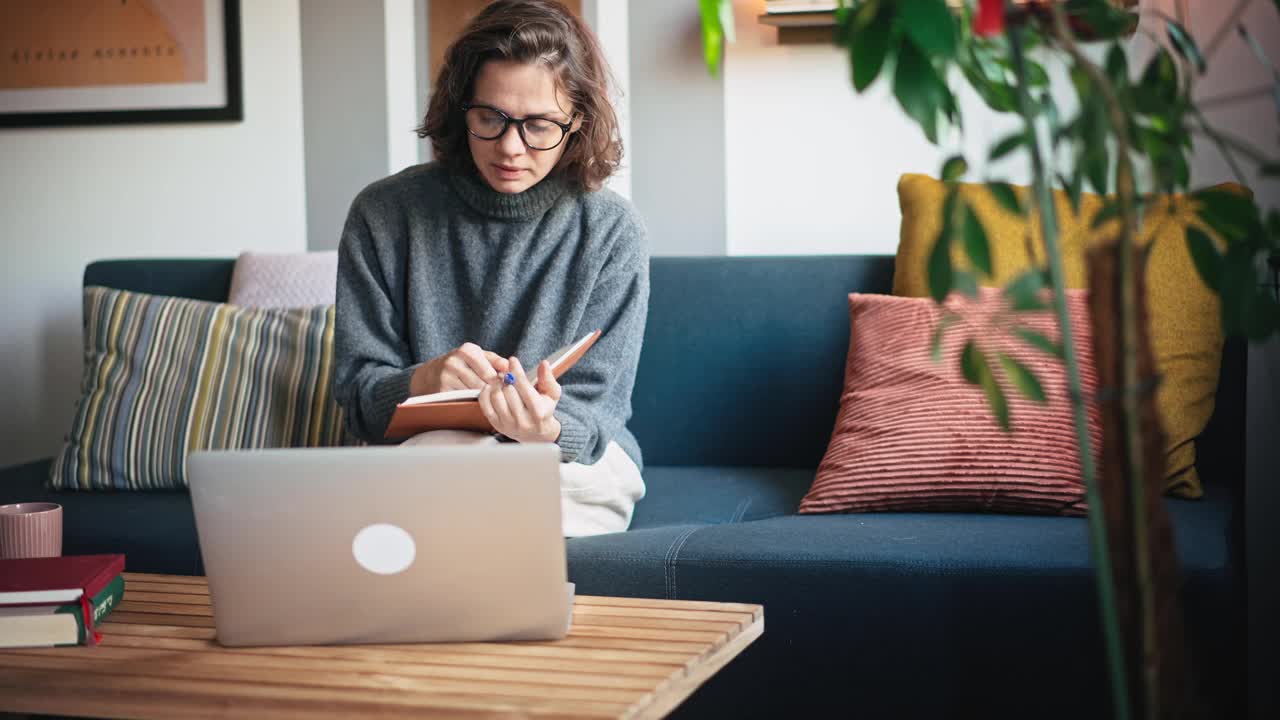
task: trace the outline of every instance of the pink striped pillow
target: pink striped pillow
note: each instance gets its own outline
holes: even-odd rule
[[[814,482],[800,505],[800,513],[891,511],[978,511],[1081,515],[1086,510],[1064,367],[1060,361],[1017,338],[1010,330],[1014,325],[1036,330],[1057,341],[1057,324],[1050,312],[1011,312],[999,289],[983,288],[977,301],[954,294],[946,305],[963,319],[947,331],[940,363],[930,359],[931,335],[943,312],[928,298],[850,294],[851,336],[841,405],[833,435]],[[966,384],[959,369],[959,356],[966,341],[972,337],[995,364],[996,352],[1004,352],[1031,368],[1042,383],[1049,401],[1044,406],[1025,399],[996,372],[1010,402],[1013,432],[1002,432],[980,388]],[[1068,302],[1087,396],[1092,396],[1096,380],[1089,341],[1086,291],[1068,290]],[[1089,429],[1095,454],[1101,446],[1101,430],[1096,406],[1090,406]]]

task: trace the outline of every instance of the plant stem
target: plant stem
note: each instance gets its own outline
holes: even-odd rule
[[[1027,140],[1033,167],[1033,181],[1054,295],[1054,307],[1060,327],[1082,477],[1086,490],[1092,554],[1095,566],[1108,667],[1111,680],[1114,720],[1128,720],[1130,707],[1111,558],[1104,518],[1102,497],[1098,486],[1087,421],[1079,364],[1075,350],[1071,322],[1067,307],[1065,273],[1058,244],[1056,213],[1035,128],[1035,114],[1027,87],[1027,75],[1021,28],[1010,26],[1008,34],[1021,115],[1026,126]]]
[[[1266,85],[1249,88],[1242,91],[1227,93],[1213,96],[1199,100],[1195,105],[1201,110],[1210,109],[1222,105],[1253,101],[1261,99],[1270,99],[1275,89],[1274,83]]]
[[[1202,53],[1205,58],[1210,59],[1217,49],[1237,23],[1241,15],[1251,2],[1253,0],[1239,0],[1230,13],[1227,19],[1214,35],[1206,47],[1205,51]]]
[[[1252,148],[1247,143],[1229,137],[1213,128],[1200,110],[1193,107],[1192,110],[1199,122],[1199,130],[1209,137],[1215,144],[1219,151],[1230,167],[1238,182],[1244,185],[1248,183],[1231,150],[1233,146],[1247,155],[1258,164],[1263,164],[1268,161],[1258,152]]]
[[[1079,67],[1086,72],[1103,99],[1117,144],[1116,190],[1122,223],[1118,245],[1118,266],[1121,321],[1121,387],[1119,393],[1124,419],[1124,447],[1129,486],[1134,565],[1137,574],[1144,694],[1143,710],[1147,719],[1160,716],[1154,586],[1147,525],[1146,477],[1142,454],[1143,446],[1138,412],[1139,388],[1137,373],[1137,299],[1134,278],[1135,239],[1137,226],[1134,181],[1127,119],[1112,84],[1103,72],[1082,53],[1075,42],[1062,9],[1056,5],[1054,12],[1057,39]]]

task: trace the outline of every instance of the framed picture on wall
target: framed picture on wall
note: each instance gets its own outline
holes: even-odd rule
[[[0,127],[17,127],[242,120],[239,0],[0,0]]]

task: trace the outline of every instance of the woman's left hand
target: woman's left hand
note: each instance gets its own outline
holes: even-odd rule
[[[561,388],[551,372],[549,363],[544,361],[538,368],[538,384],[536,388],[527,377],[518,359],[511,356],[509,363],[509,371],[516,381],[511,386],[504,383],[504,375],[500,374],[490,380],[482,390],[479,399],[481,410],[497,432],[519,442],[557,442],[561,431],[560,423],[553,414],[561,395]]]

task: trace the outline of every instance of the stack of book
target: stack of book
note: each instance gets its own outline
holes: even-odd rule
[[[834,0],[827,1],[817,0],[766,0],[766,14],[779,14],[821,12],[832,12],[837,8],[838,2]]]
[[[122,600],[124,593],[124,555],[112,554],[0,560],[0,648],[41,647],[64,645],[94,645],[101,639],[95,629]]]

